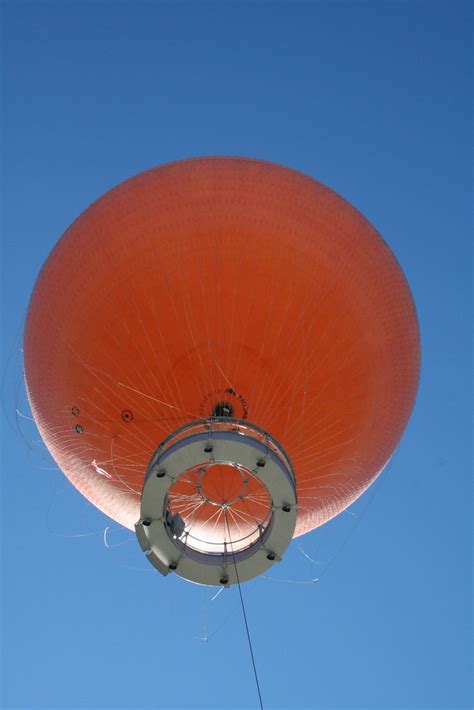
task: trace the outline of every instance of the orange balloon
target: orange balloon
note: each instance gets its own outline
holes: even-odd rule
[[[405,277],[387,245],[365,218],[337,194],[305,175],[277,165],[255,160],[228,158],[205,158],[177,162],[147,171],[117,186],[88,208],[64,234],[45,263],[33,291],[26,322],[24,352],[27,391],[38,428],[54,459],[77,489],[107,515],[131,530],[139,517],[140,498],[147,466],[159,442],[180,426],[195,419],[224,415],[251,421],[266,430],[284,446],[295,471],[298,499],[297,536],[321,525],[349,506],[375,479],[397,447],[413,406],[419,375],[419,332],[414,305]],[[239,498],[243,479],[235,469],[227,476],[224,466],[213,466],[200,473],[207,501],[197,515],[203,527],[213,513],[212,505]],[[236,502],[245,532],[248,518],[257,518],[269,502],[254,480],[244,505]],[[187,516],[179,501],[198,485],[192,474],[170,490],[170,506]],[[219,519],[213,529],[217,540],[226,534]]]

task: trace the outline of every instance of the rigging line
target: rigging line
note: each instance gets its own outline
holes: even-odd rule
[[[250,634],[244,602],[241,587],[236,561],[231,538],[230,535],[230,530],[227,519],[227,515],[225,513],[225,522],[227,526],[229,534],[229,541],[231,549],[235,571],[238,587],[242,612],[244,620],[253,669],[259,700],[260,710],[264,710],[258,677]]]

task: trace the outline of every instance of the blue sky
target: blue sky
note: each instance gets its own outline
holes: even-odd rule
[[[470,387],[471,373],[470,82],[472,20],[468,3],[456,2],[22,2],[3,3],[4,38],[3,179],[3,435],[2,496],[3,513],[2,692],[3,708],[253,708],[258,702],[235,588],[212,600],[214,592],[150,572],[134,540],[80,498],[47,458],[29,421],[21,418],[22,438],[10,425],[17,409],[29,415],[20,383],[22,323],[34,280],[49,251],[70,222],[104,191],[131,175],[156,164],[196,155],[230,154],[265,158],[302,170],[340,192],[375,224],[400,260],[411,285],[419,313],[423,353],[422,377],[415,413],[389,469],[347,515],[295,542],[274,576],[299,582],[321,576],[315,585],[261,579],[243,586],[265,708],[457,709],[470,707],[471,589]]]

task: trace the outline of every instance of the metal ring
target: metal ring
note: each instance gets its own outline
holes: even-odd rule
[[[295,477],[290,461],[280,445],[271,435],[248,422],[225,417],[197,421],[180,428],[159,445],[149,464],[142,494],[140,519],[135,526],[137,537],[150,562],[166,576],[171,568],[177,575],[194,582],[207,585],[220,585],[225,577],[229,585],[248,580],[260,574],[281,559],[293,535],[296,523],[297,503]],[[231,465],[251,472],[268,491],[271,502],[269,518],[259,531],[257,539],[242,549],[234,550],[231,541],[221,545],[223,552],[205,552],[187,545],[187,532],[185,526],[174,526],[168,506],[168,491],[181,474],[207,461],[216,464]],[[156,475],[166,469],[164,477]]]

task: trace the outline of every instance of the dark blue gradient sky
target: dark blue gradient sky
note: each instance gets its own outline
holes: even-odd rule
[[[274,576],[299,582],[321,576],[315,585],[260,579],[243,587],[266,708],[454,709],[470,707],[471,502],[470,481],[470,252],[471,4],[459,2],[27,2],[4,2],[3,338],[4,406],[2,487],[3,565],[3,708],[42,708],[253,708],[257,700],[235,588],[216,598],[207,590],[150,572],[134,540],[83,501],[47,458],[29,421],[17,416],[24,438],[9,427],[16,410],[29,415],[21,385],[21,330],[30,290],[48,252],[71,221],[99,195],[128,176],[159,163],[194,155],[227,154],[265,158],[302,170],[341,193],[376,225],[400,260],[413,290],[422,331],[423,370],[417,406],[404,438],[388,470],[351,512],[295,543]]]

